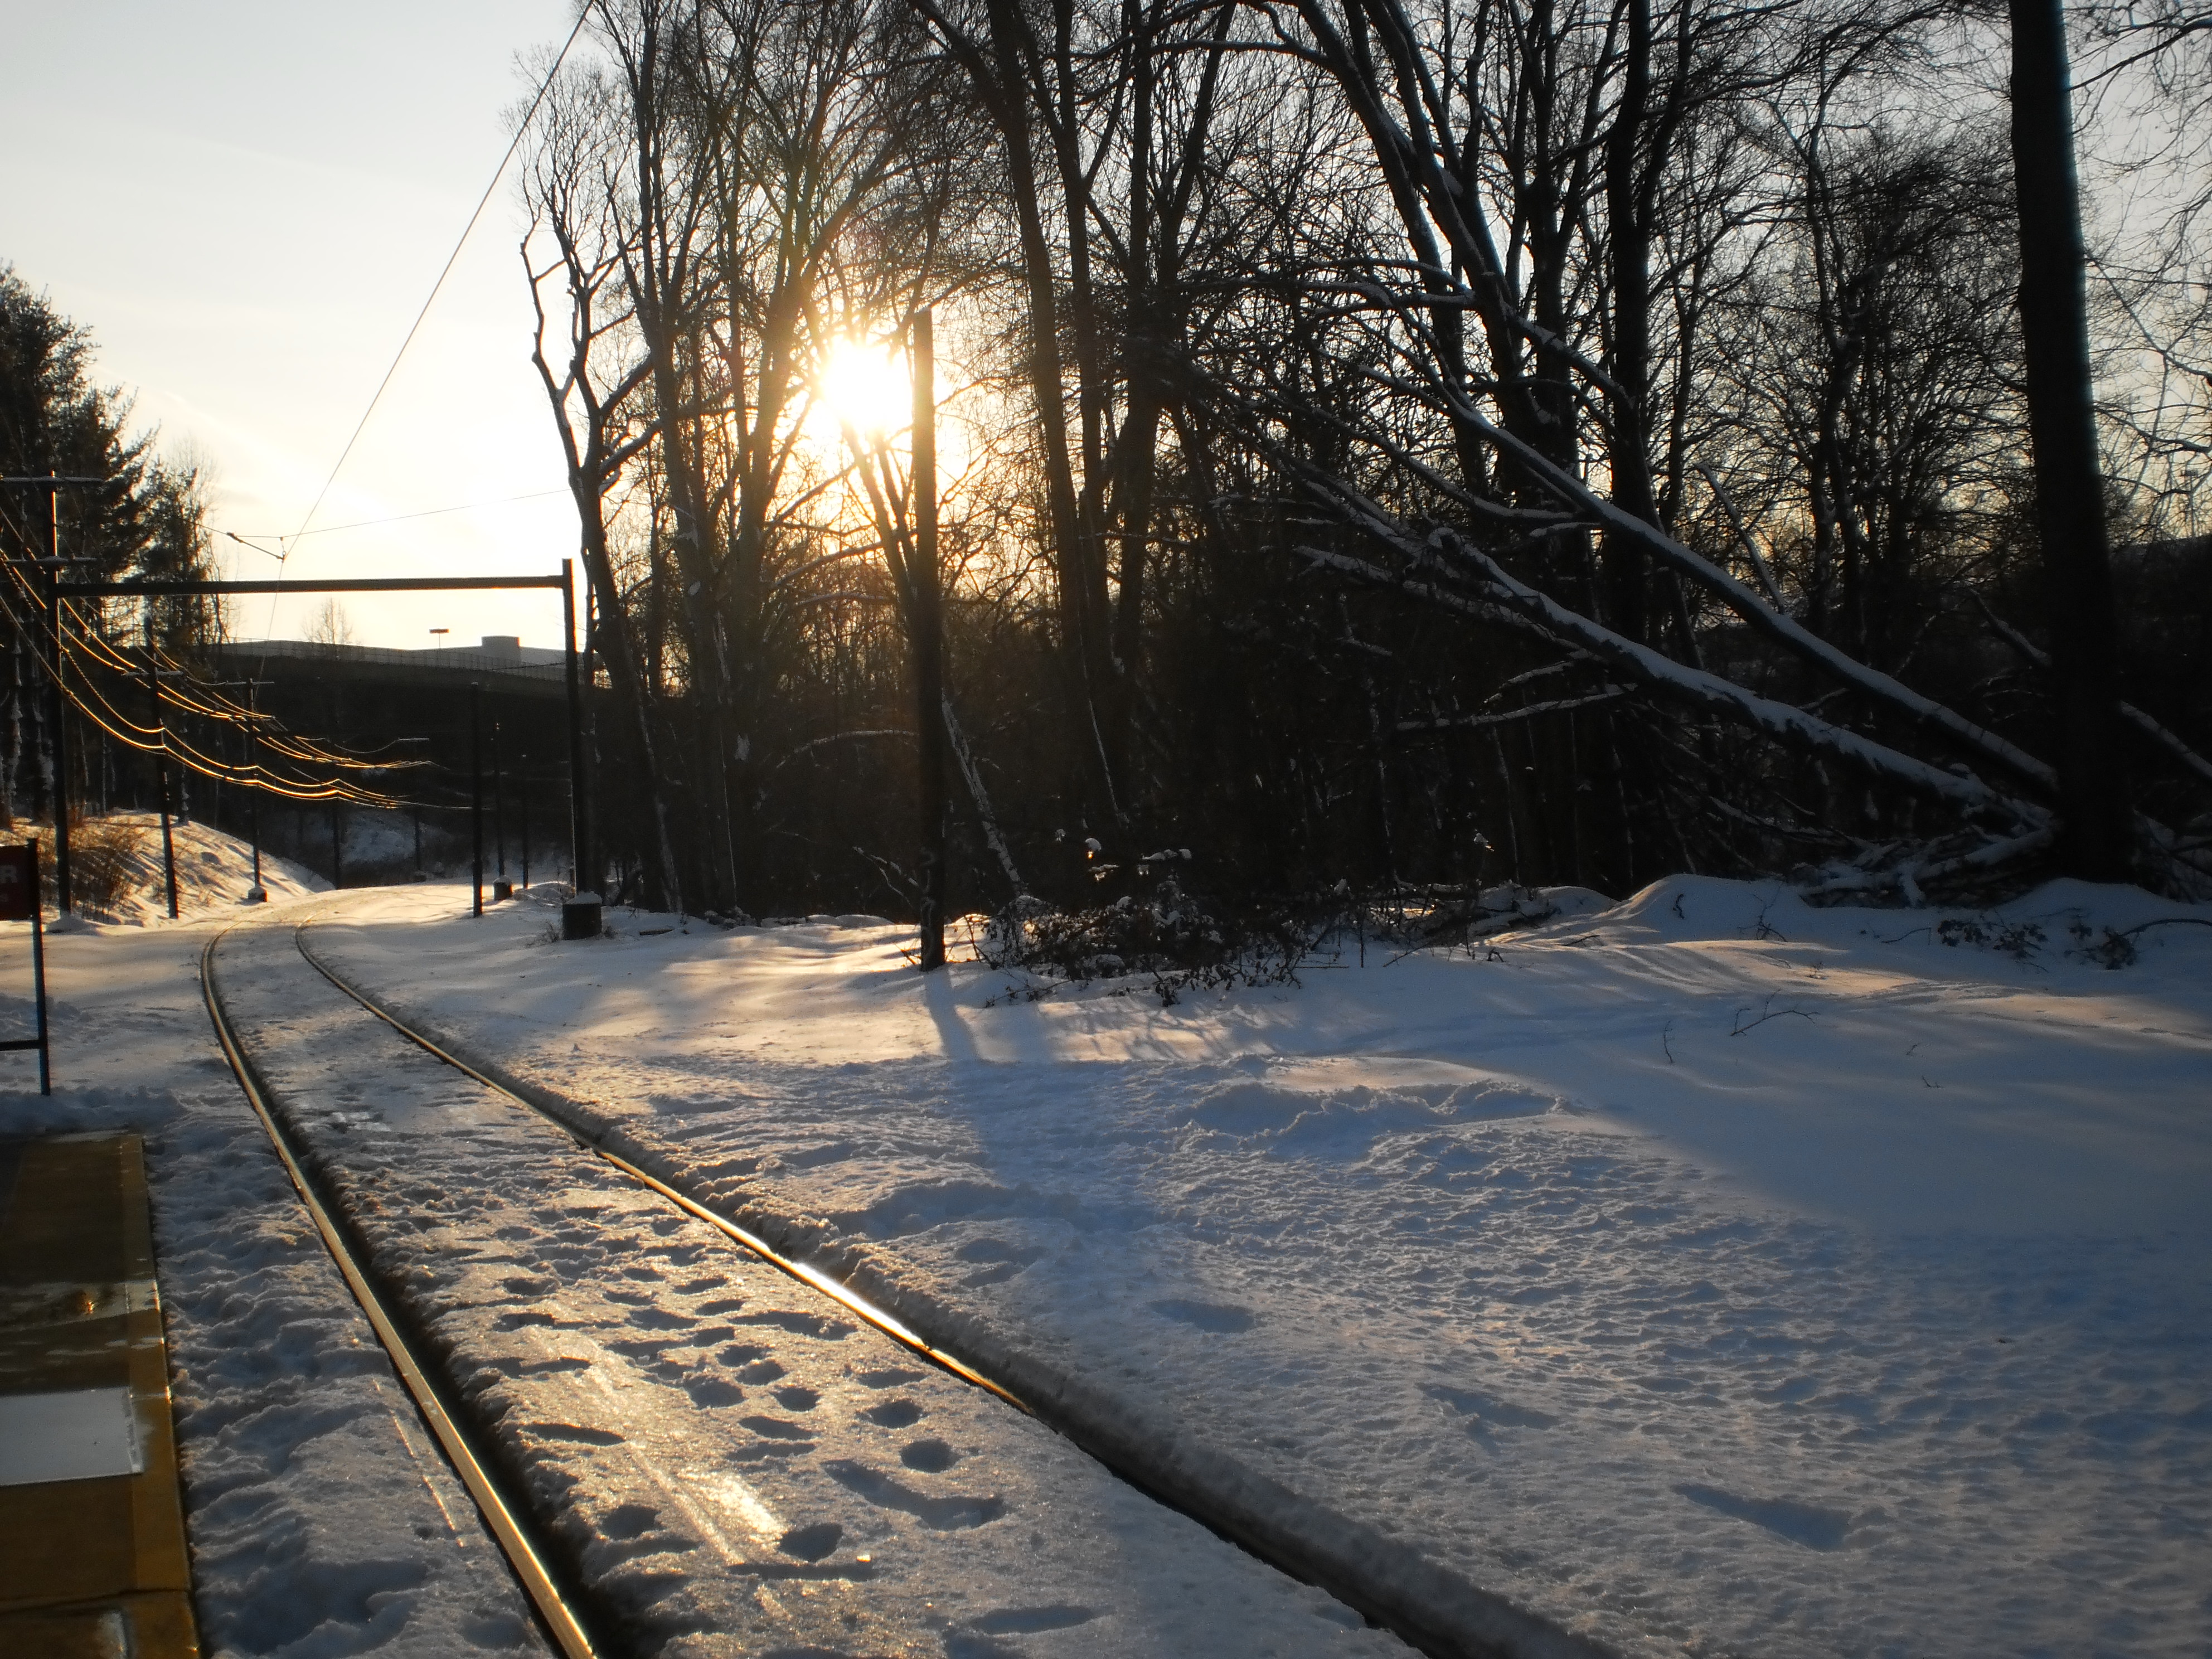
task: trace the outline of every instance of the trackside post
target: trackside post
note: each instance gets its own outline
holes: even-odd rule
[[[39,878],[38,842],[34,840],[24,845],[0,848],[0,921],[29,921],[32,925],[32,948],[36,1013],[36,1034],[33,1037],[0,1040],[0,1051],[34,1049],[38,1052],[41,1096],[51,1095],[49,1024],[43,955],[43,926]]]

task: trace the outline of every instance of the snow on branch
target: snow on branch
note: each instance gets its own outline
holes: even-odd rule
[[[1388,572],[1365,561],[1312,546],[1297,550],[1309,559],[1487,621],[1510,616],[1526,630],[1557,642],[1577,646],[1613,672],[1662,696],[1797,748],[1826,753],[1866,774],[1972,814],[1988,815],[2025,832],[2047,829],[2051,815],[2042,807],[2003,795],[1972,775],[1940,768],[1705,671],[1682,665],[1649,647],[1623,637],[1514,578],[1486,555],[1442,527],[1423,542],[1391,514],[1342,482],[1308,474],[1309,486],[1370,535],[1401,553],[1417,569],[1449,562],[1480,584],[1477,595],[1461,594],[1439,583]]]
[[[1617,701],[1627,694],[1627,688],[1608,684],[1586,695],[1557,698],[1504,711],[1400,722],[1395,729],[1401,734],[1447,730],[1479,729],[1504,725],[1553,713],[1565,712]]]
[[[2123,700],[2118,705],[2118,713],[2187,770],[2206,782],[2212,782],[2212,763],[2197,752],[2185,740],[2139,707]],[[1980,594],[1969,587],[1967,591],[1980,608],[1991,632],[2038,670],[2048,672],[2052,665],[2049,654],[1997,616]]]
[[[1596,520],[1606,532],[1639,545],[1661,562],[1712,592],[1750,627],[1883,708],[2008,773],[2046,799],[2056,796],[2057,774],[2048,763],[1881,671],[1860,662],[1761,600],[1751,589],[1682,544],[1626,510],[1496,423],[1470,410],[1461,414],[1484,440],[1508,455],[1565,507]],[[1455,537],[1452,544],[1471,555],[1474,550]]]

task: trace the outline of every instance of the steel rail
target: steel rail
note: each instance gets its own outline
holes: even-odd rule
[[[310,921],[295,926],[295,944],[301,957],[333,986],[410,1042],[513,1103],[539,1116],[624,1174],[724,1234],[763,1261],[833,1300],[895,1341],[962,1381],[989,1393],[1028,1415],[1036,1415],[1030,1405],[1006,1387],[930,1342],[919,1333],[822,1269],[780,1252],[765,1239],[703,1205],[616,1153],[580,1134],[574,1127],[441,1046],[340,975],[309,948],[305,937]]]
[[[216,951],[234,927],[224,929],[209,940],[200,961],[204,999],[220,1046],[319,1233],[423,1419],[463,1483],[534,1610],[545,1634],[565,1659],[599,1659],[601,1651],[569,1603],[521,1505],[512,1501],[438,1384],[433,1364],[419,1356],[399,1316],[386,1298],[320,1194],[271,1105],[270,1091],[232,1027],[217,985]]]

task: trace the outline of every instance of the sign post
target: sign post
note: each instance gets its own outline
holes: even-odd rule
[[[38,1052],[41,1096],[51,1095],[49,1033],[43,954],[43,930],[38,866],[38,843],[34,840],[24,845],[0,847],[0,921],[29,921],[32,926],[32,948],[36,1010],[36,1036],[0,1041],[0,1052],[34,1048]]]

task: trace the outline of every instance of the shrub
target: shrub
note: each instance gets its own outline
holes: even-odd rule
[[[145,824],[121,817],[97,817],[73,816],[70,827],[71,880],[75,903],[86,908],[112,912],[134,886],[134,866],[148,833]],[[0,844],[21,845],[33,839],[39,841],[41,901],[51,909],[58,897],[53,836],[51,827],[26,822],[0,835]]]

